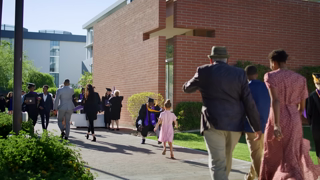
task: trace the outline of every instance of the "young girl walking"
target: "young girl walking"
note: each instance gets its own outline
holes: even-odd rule
[[[170,111],[171,107],[171,103],[169,99],[165,101],[165,111],[160,114],[158,123],[154,129],[155,132],[158,128],[161,123],[161,128],[160,132],[159,141],[163,143],[163,149],[164,147],[162,154],[165,155],[166,153],[166,143],[167,141],[170,147],[171,159],[175,159],[173,153],[173,148],[172,143],[174,135],[173,122],[174,122],[176,127],[178,127],[177,120],[176,122],[177,116],[176,118],[175,114]]]

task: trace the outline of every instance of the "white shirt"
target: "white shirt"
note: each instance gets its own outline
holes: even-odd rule
[[[44,102],[46,102],[47,96],[48,95],[43,94],[43,98]]]

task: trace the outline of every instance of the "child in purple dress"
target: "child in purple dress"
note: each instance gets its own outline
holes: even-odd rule
[[[154,129],[155,132],[158,128],[160,124],[162,125],[161,127],[159,139],[158,141],[162,142],[164,148],[162,154],[165,155],[166,153],[166,143],[167,141],[170,147],[171,157],[171,159],[175,159],[173,153],[173,148],[172,143],[174,135],[173,122],[174,122],[177,128],[178,125],[176,120],[177,118],[174,113],[170,112],[171,107],[171,103],[169,99],[165,101],[165,111],[160,114],[158,123]]]

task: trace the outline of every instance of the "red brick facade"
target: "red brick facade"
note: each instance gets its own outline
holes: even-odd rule
[[[192,94],[186,94],[181,91],[182,85],[194,75],[197,66],[205,64],[209,62],[207,56],[210,52],[212,46],[226,46],[231,57],[230,64],[234,64],[238,60],[243,60],[268,65],[267,55],[274,49],[281,48],[285,49],[290,56],[288,63],[291,68],[297,68],[306,65],[320,65],[320,3],[305,2],[300,0],[199,0],[176,0],[174,10],[174,28],[203,29],[215,30],[215,38],[210,38],[183,36],[175,36],[174,41],[174,104],[183,101],[201,101],[200,93]]]
[[[120,95],[124,96],[121,118],[121,124],[128,124],[132,125],[132,121],[126,105],[129,96],[133,94],[145,91],[165,94],[165,48],[166,42],[165,37],[157,37],[148,39],[144,41],[144,33],[148,33],[157,30],[165,28],[166,8],[166,0],[135,0],[134,2],[122,8],[110,16],[106,18],[94,26],[94,35],[93,82],[101,97],[105,92],[105,88],[114,86],[120,91]]]
[[[174,52],[174,88],[173,101],[175,105],[182,101],[202,101],[199,93],[190,95],[182,93],[181,86],[194,75],[197,67],[209,62],[207,56],[210,52],[212,46],[227,46],[228,51],[231,55],[230,63],[234,64],[238,59],[268,65],[267,55],[272,49],[282,48],[286,50],[290,56],[289,64],[290,68],[297,68],[303,65],[320,65],[320,4],[298,0],[176,0],[174,4],[174,28],[215,30],[214,38],[178,35],[173,38]],[[125,97],[121,121],[131,123],[126,105],[128,97],[135,93],[150,91],[162,94],[165,98],[165,50],[166,38],[161,36],[148,39],[149,33],[166,28],[166,0],[134,0],[133,2],[103,20],[94,26],[95,35],[94,40],[94,83],[101,96],[105,91],[105,87],[116,86]]]

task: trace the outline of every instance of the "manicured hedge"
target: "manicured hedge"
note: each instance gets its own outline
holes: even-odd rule
[[[174,112],[177,117],[178,124],[179,126],[179,130],[184,130],[182,131],[198,129],[200,128],[200,122],[202,103],[200,102],[181,102],[179,103],[178,103],[174,110]]]

